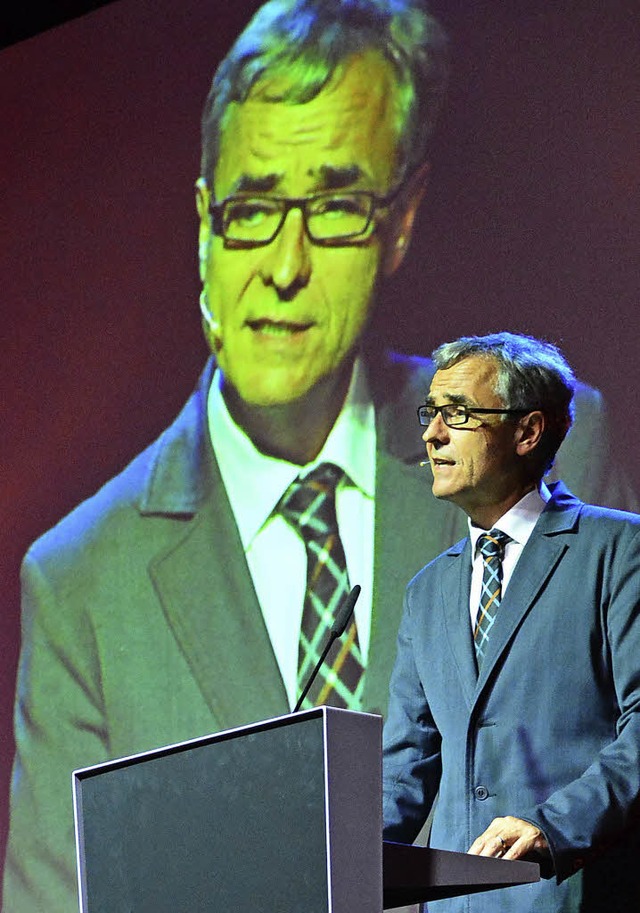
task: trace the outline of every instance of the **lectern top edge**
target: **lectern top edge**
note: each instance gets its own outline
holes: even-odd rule
[[[135,763],[206,745],[216,741],[234,738],[251,731],[256,732],[305,720],[321,717],[328,718],[333,715],[370,716],[377,716],[376,714],[364,713],[323,705],[312,709],[287,714],[266,720],[262,720],[225,730],[211,733],[180,742],[154,748],[146,751],[120,757],[96,764],[75,769],[72,773],[72,781],[81,780],[96,773],[119,768]]]

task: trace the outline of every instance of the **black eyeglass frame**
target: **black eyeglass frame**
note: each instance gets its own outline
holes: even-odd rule
[[[377,210],[387,208],[396,200],[406,185],[404,181],[386,195],[379,195],[372,191],[362,190],[327,191],[303,197],[288,197],[254,194],[231,195],[223,200],[209,203],[209,209],[212,219],[213,233],[223,238],[225,247],[232,249],[250,249],[267,246],[273,242],[280,232],[290,211],[297,208],[301,211],[306,235],[313,244],[324,247],[336,247],[349,245],[367,238],[370,227]],[[335,198],[352,197],[365,198],[369,200],[369,211],[366,223],[362,230],[350,234],[327,238],[317,238],[310,232],[308,221],[308,205],[319,200]],[[264,240],[232,239],[227,237],[224,225],[224,212],[228,204],[252,200],[267,200],[271,203],[279,204],[281,208],[280,219],[274,231],[269,238]]]
[[[426,404],[419,406],[417,410],[419,423],[421,427],[428,427],[435,419],[439,413],[447,427],[459,428],[463,430],[475,430],[471,428],[464,428],[464,425],[475,415],[494,414],[517,415],[526,415],[534,409],[506,409],[471,407],[455,403],[447,403],[440,406],[434,406]],[[456,424],[451,424],[446,415],[444,409],[453,408],[464,410],[464,416],[462,421]],[[433,414],[428,421],[423,421],[423,412],[427,409],[433,410]]]

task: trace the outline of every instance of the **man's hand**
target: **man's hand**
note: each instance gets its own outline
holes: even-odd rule
[[[539,828],[528,822],[511,816],[507,816],[494,819],[484,833],[475,840],[467,852],[473,855],[488,856],[514,860],[519,859],[535,851],[548,851],[548,844]]]

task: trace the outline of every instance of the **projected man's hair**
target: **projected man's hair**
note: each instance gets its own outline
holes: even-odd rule
[[[437,22],[426,11],[420,0],[272,0],[260,8],[217,69],[203,112],[201,175],[211,187],[219,152],[220,136],[230,104],[244,102],[255,87],[268,78],[269,84],[261,96],[262,100],[298,104],[311,100],[321,91],[348,58],[366,51],[377,51],[392,64],[397,75],[399,94],[399,179],[423,162],[445,90],[447,71],[445,34]]]

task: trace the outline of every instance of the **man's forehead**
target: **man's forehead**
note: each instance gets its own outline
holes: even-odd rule
[[[464,358],[447,368],[437,370],[432,380],[429,393],[428,401],[435,403],[439,401],[465,404],[469,403],[482,404],[488,406],[494,405],[487,401],[487,397],[497,400],[495,389],[497,378],[497,362],[491,357],[470,356]]]
[[[372,48],[364,48],[345,57],[337,62],[331,73],[324,71],[322,76],[314,72],[317,68],[314,63],[302,58],[279,64],[271,70],[266,70],[248,92],[247,101],[266,102],[276,102],[281,99],[294,101],[296,97],[308,95],[310,101],[315,100],[311,97],[310,74],[312,83],[317,80],[315,96],[323,95],[329,103],[336,103],[336,94],[340,93],[351,99],[354,106],[374,105],[381,100],[388,100],[391,93],[395,94],[398,84],[396,70],[380,50]],[[326,79],[321,88],[318,83]]]
[[[234,185],[268,177],[274,186],[293,174],[298,181],[305,180],[320,187],[346,187],[360,180],[374,184],[388,183],[397,165],[399,130],[398,108],[392,68],[380,55],[376,55],[372,72],[365,69],[368,53],[356,56],[345,64],[315,97],[300,104],[278,99],[269,79],[259,82],[246,101],[231,103],[223,119],[220,154],[216,174],[216,182],[228,195]]]

